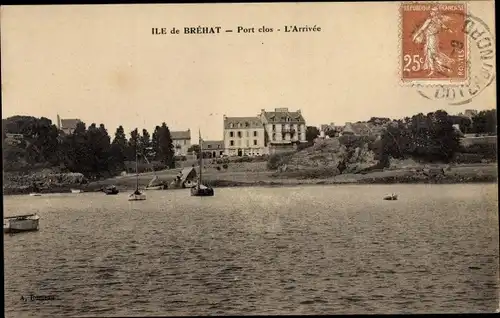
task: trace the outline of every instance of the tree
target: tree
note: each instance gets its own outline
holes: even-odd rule
[[[415,115],[411,118],[406,118],[403,120],[399,120],[387,126],[381,138],[380,147],[381,152],[379,156],[380,160],[388,164],[388,157],[403,159],[409,157],[429,162],[436,161],[442,161],[449,162],[459,147],[459,142],[458,135],[453,126],[453,122],[449,115],[443,111],[438,111],[427,115],[419,114]]]
[[[120,125],[117,129],[112,143],[110,147],[110,157],[111,169],[115,170],[122,170],[125,168],[124,163],[126,158],[127,144],[126,136],[124,130],[124,128]]]
[[[309,142],[313,142],[320,134],[320,132],[318,128],[313,126],[307,126],[306,129],[306,140]]]
[[[152,160],[157,160],[159,157],[160,152],[159,143],[160,130],[161,128],[160,126],[156,126],[152,135],[151,142],[151,152]]]
[[[170,168],[175,168],[174,148],[170,132],[168,126],[163,122],[159,132],[159,144],[160,160],[166,165]]]
[[[136,154],[139,155],[139,149],[137,148],[139,139],[139,136],[138,129],[136,128],[130,132],[130,137],[127,144],[126,157],[127,161],[135,161],[136,159]]]
[[[86,138],[87,144],[87,148],[90,153],[87,164],[89,172],[92,176],[99,176],[105,171],[109,171],[110,138],[104,125],[100,124],[99,129],[94,122],[88,129]]]
[[[478,134],[496,134],[497,130],[497,121],[496,123],[497,118],[496,109],[482,111],[472,118],[472,132]]]
[[[150,135],[147,129],[142,129],[142,134],[139,139],[139,149],[141,154],[142,154],[150,160],[151,160],[153,151],[152,152],[151,144],[151,140]]]

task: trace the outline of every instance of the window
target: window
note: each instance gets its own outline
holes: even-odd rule
[[[249,145],[249,140],[246,140],[246,146],[248,149]]]
[[[234,137],[234,132],[230,131],[232,132],[229,133],[230,137]]]
[[[253,134],[254,137],[257,137],[258,133],[257,131],[254,131]]]
[[[249,137],[249,131],[246,131],[246,137]]]
[[[210,149],[211,147],[211,145],[207,145],[207,148]]]
[[[243,137],[242,136],[242,132],[240,131],[237,132],[239,138]]]
[[[230,146],[234,146],[234,140],[230,140]]]
[[[272,130],[275,131],[276,129],[276,127],[273,123],[272,128]]]
[[[230,123],[229,126],[231,128],[235,127],[234,126],[233,123]]]
[[[245,122],[245,127],[249,127],[251,125],[247,122]]]
[[[258,145],[257,144],[257,140],[254,140],[253,143],[254,146]]]
[[[218,146],[216,147],[220,149],[220,145],[216,145]]]

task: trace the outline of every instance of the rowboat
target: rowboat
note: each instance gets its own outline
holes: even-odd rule
[[[102,190],[106,195],[115,195],[119,193],[119,190],[115,187],[117,186],[112,185],[107,187]]]
[[[39,231],[39,217],[36,213],[32,214],[20,215],[16,216],[4,217],[4,233],[15,233],[31,231]]]
[[[391,195],[387,195],[382,199],[387,200],[396,200],[398,199],[398,195],[396,194],[389,194]]]

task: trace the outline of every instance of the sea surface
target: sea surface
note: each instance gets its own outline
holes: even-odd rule
[[[365,314],[494,312],[499,306],[499,259],[498,200],[496,184],[459,184],[455,185],[355,185],[258,188],[216,188],[214,197],[190,197],[189,190],[147,191],[147,201],[128,202],[126,192],[112,197],[100,193],[52,194],[39,197],[4,196],[4,215],[35,212],[41,216],[40,231],[4,236],[5,317],[28,317],[189,315],[322,314]],[[381,198],[392,191],[399,194],[399,201],[385,201]],[[49,296],[49,300],[31,300],[30,296]]]

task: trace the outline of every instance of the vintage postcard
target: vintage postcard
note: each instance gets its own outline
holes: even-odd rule
[[[0,7],[1,51],[5,317],[65,317],[251,315],[465,313],[493,313],[500,308],[495,9],[493,0],[457,1],[286,3],[58,5],[13,5]]]

